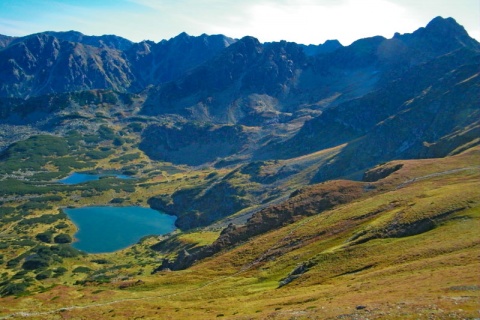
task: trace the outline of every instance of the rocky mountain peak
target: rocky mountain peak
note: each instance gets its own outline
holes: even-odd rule
[[[399,38],[415,46],[423,45],[428,47],[428,49],[447,53],[462,47],[466,47],[477,50],[480,50],[480,44],[474,39],[469,36],[464,27],[460,25],[452,18],[448,18],[436,17],[428,23],[426,27],[420,28],[411,34],[406,34],[396,38]]]
[[[429,22],[425,28],[426,29],[430,31],[445,32],[465,33],[466,32],[464,28],[456,22],[456,20],[450,17],[446,18],[440,17],[442,16],[437,16]]]
[[[186,32],[182,32],[173,38],[171,39],[185,39],[190,37],[191,36],[186,33]]]
[[[326,50],[333,51],[343,46],[338,40],[334,39],[332,40],[327,40],[322,44],[323,50]]]
[[[476,44],[478,48],[478,43],[474,39],[470,38],[467,32],[464,27],[457,23],[455,19],[449,18],[436,17],[429,23],[427,25],[424,29],[428,36],[433,37],[443,37],[445,41],[455,41],[464,46],[471,46]]]
[[[237,50],[242,47],[244,49],[239,51],[241,51],[245,53],[259,53],[263,51],[263,46],[259,41],[257,38],[250,36],[245,36],[239,40],[234,48]]]

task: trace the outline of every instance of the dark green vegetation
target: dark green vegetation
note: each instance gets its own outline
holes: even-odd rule
[[[0,50],[0,132],[0,285],[2,317],[25,311],[33,318],[157,318],[208,319],[220,317],[238,319],[346,318],[359,319],[475,318],[479,309],[478,256],[479,249],[480,113],[480,45],[452,19],[437,18],[411,34],[361,39],[346,47],[334,42],[311,47],[285,42],[262,44],[250,36],[236,41],[222,36],[190,37],[184,34],[167,41],[135,43],[114,36],[86,37],[74,32],[60,33],[49,32],[8,40]],[[89,205],[149,205],[176,216],[179,230],[163,237],[147,236],[131,247],[111,254],[86,255],[70,247],[76,230],[61,209]],[[99,180],[67,186],[55,182],[75,171],[103,175]],[[136,179],[117,179],[112,173],[128,174]],[[45,68],[50,77],[30,76]],[[67,68],[66,61],[77,61]]]

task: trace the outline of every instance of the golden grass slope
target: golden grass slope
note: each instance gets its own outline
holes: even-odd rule
[[[256,237],[231,249],[199,262],[187,270],[174,272],[161,272],[154,275],[140,275],[135,279],[142,281],[140,285],[122,289],[114,283],[91,286],[59,285],[45,292],[19,298],[7,297],[0,301],[0,313],[4,318],[63,319],[132,319],[136,318],[155,319],[381,319],[471,319],[480,317],[480,281],[479,276],[480,236],[480,153],[478,146],[459,155],[440,159],[398,161],[403,167],[382,180],[368,183],[368,188],[375,188],[372,194],[334,208]],[[280,282],[290,275],[292,281],[280,287]]]

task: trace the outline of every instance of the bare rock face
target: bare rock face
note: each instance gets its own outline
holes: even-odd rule
[[[363,176],[362,181],[367,182],[375,182],[379,180],[383,179],[387,177],[394,172],[402,168],[404,164],[387,164],[383,165],[380,165],[373,168],[365,172]]]
[[[165,198],[161,196],[153,197],[148,201],[149,205],[153,208],[179,217],[175,223],[180,229],[186,230],[209,225],[215,221],[230,215],[244,208],[251,206],[253,202],[240,185],[234,185],[228,178],[217,183],[206,191],[201,188],[197,188],[185,189],[174,192],[172,196]]]
[[[0,96],[19,97],[37,96],[42,94],[95,89],[112,89],[122,91],[134,80],[134,76],[120,51],[106,47],[101,48],[89,46],[78,42],[63,41],[47,34],[37,34],[13,41],[8,47],[0,51],[0,75],[1,83]]]

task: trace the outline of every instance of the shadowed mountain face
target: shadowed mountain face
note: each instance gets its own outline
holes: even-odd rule
[[[463,106],[468,115],[470,110],[478,108],[478,103],[470,96],[477,87],[475,83],[479,69],[478,60],[478,51],[467,49],[460,49],[449,54],[442,56],[427,63],[413,67],[400,77],[379,86],[378,90],[328,109],[320,116],[306,123],[294,138],[270,149],[278,150],[277,157],[287,150],[291,151],[287,156],[300,155],[332,147],[359,138],[375,129],[379,125],[385,126],[384,121],[397,114],[411,110],[413,101],[426,108],[426,97],[433,97],[439,105],[447,96],[437,91],[433,92],[434,88],[445,93],[453,94],[449,90],[459,88],[456,82],[467,81],[460,83],[473,91],[465,96],[458,96],[459,101],[467,98],[469,104]],[[440,118],[442,109],[437,108],[423,121],[427,121],[433,117]],[[417,120],[412,119],[409,125],[416,127],[420,125]],[[475,118],[470,118],[473,122]]]
[[[241,123],[250,118],[261,118],[263,113],[271,112],[276,113],[281,112],[277,102],[268,105],[260,100],[266,97],[271,100],[288,95],[302,70],[306,65],[306,57],[298,44],[284,42],[261,45],[256,38],[245,37],[229,47],[214,59],[193,70],[178,80],[150,90],[143,109],[145,113],[150,115],[167,114],[180,114],[186,118],[223,123]],[[251,98],[254,94],[259,98]]]
[[[213,139],[207,144],[201,134],[187,135],[175,130],[177,138],[172,140],[172,131],[167,125],[156,126],[143,137],[142,148],[150,157],[182,163],[193,163],[194,159],[210,163],[214,156],[222,154],[223,160],[217,161],[217,166],[242,162],[253,159],[265,164],[261,171],[235,178],[237,189],[233,187],[221,193],[239,201],[230,201],[236,208],[221,206],[215,194],[177,194],[170,199],[152,199],[151,205],[175,214],[182,213],[177,224],[186,229],[211,223],[210,217],[223,217],[280,195],[271,190],[281,190],[291,181],[302,180],[306,183],[316,183],[343,177],[361,179],[365,171],[389,160],[441,157],[458,153],[477,144],[480,139],[479,122],[480,104],[478,100],[480,63],[479,46],[453,19],[436,18],[426,27],[406,35],[396,35],[391,39],[377,37],[356,41],[350,46],[310,57],[305,54],[299,45],[285,42],[263,45],[251,38],[241,39],[215,58],[175,81],[149,90],[142,112],[166,118],[181,115],[183,119],[223,124],[234,123],[246,129],[240,131],[245,139],[230,140],[228,147],[219,145],[209,160],[202,156],[213,144]],[[181,141],[181,145],[169,150],[165,148],[173,140]],[[269,171],[268,179],[258,177]],[[202,207],[202,203],[215,203],[215,205]],[[318,155],[318,160],[307,160]],[[278,164],[269,161],[284,161]]]
[[[403,81],[417,84],[417,89],[411,97],[398,104],[390,104],[385,106],[386,116],[369,128],[356,125],[358,119],[351,118],[342,123],[343,115],[336,119],[351,132],[354,127],[356,139],[349,139],[348,143],[341,153],[336,156],[335,160],[321,168],[313,181],[323,181],[336,177],[340,174],[345,175],[353,174],[382,162],[397,159],[411,159],[435,157],[443,157],[450,154],[454,154],[478,143],[480,123],[480,105],[478,99],[474,96],[479,93],[480,85],[479,79],[480,63],[480,56],[469,51],[461,50],[438,59],[434,64],[424,65],[412,72],[412,76]],[[441,77],[435,77],[429,82],[421,85],[421,81],[415,82],[419,73],[425,77],[432,76],[431,70],[441,70],[444,63],[448,63],[451,69]],[[455,68],[452,60],[464,61]],[[365,108],[365,101],[360,101],[359,109]],[[380,91],[375,97],[380,101],[382,96]],[[293,139],[302,139],[303,132]],[[317,133],[317,138],[321,136],[321,129]],[[313,128],[322,128],[312,123]],[[388,110],[388,106],[393,108]]]
[[[287,159],[347,143],[371,133],[380,123],[410,108],[413,99],[426,102],[424,96],[431,90],[430,96],[440,104],[443,99],[456,99],[440,93],[449,91],[458,77],[465,80],[478,72],[478,62],[479,43],[468,36],[465,30],[452,19],[436,18],[425,27],[410,34],[401,35],[397,34],[391,39],[376,37],[359,40],[346,47],[339,46],[310,57],[304,53],[303,46],[286,42],[263,44],[250,37],[243,38],[222,52],[218,56],[174,81],[149,90],[142,112],[149,115],[165,116],[180,115],[186,119],[224,124],[231,123],[260,128],[262,139],[256,141],[255,159]],[[435,126],[448,122],[450,114],[433,112],[408,121],[406,126],[416,133],[417,144],[431,144],[453,133],[454,128],[438,130],[433,136],[418,127],[435,120]],[[363,166],[367,167],[375,162],[404,157],[415,158],[429,153],[416,148],[398,146],[395,152],[388,152]],[[457,111],[466,119],[473,119],[478,105],[474,96],[476,85],[473,81],[467,81],[462,84],[470,89],[466,96],[459,97],[469,101],[464,112]],[[347,170],[333,170],[322,179],[332,178],[355,172],[353,167]],[[144,146],[164,139],[160,130],[157,135],[145,137]],[[373,135],[382,146],[382,139],[389,141],[387,137],[381,137],[378,133]],[[395,132],[395,128],[388,128],[382,123],[383,132]],[[461,109],[463,104],[455,104]]]
[[[321,50],[325,45],[318,47],[320,53],[312,57],[306,57],[304,46],[287,42],[260,44],[256,39],[249,37],[244,38],[220,53],[216,58],[193,70],[177,80],[150,90],[143,109],[144,113],[152,115],[167,114],[179,114],[192,119],[225,123],[238,123],[251,125],[253,120],[270,122],[273,114],[280,115],[300,113],[311,113],[341,102],[362,96],[377,89],[383,84],[400,78],[411,68],[461,48],[480,49],[479,44],[468,36],[464,29],[452,19],[436,18],[424,28],[418,30],[411,34],[397,35],[391,39],[376,37],[359,40],[346,47],[339,45],[327,50]],[[265,102],[267,96],[270,103]]]
[[[86,90],[94,88],[104,89],[109,88],[120,90],[129,85],[134,80],[134,76],[120,51],[106,47],[101,48],[89,46],[78,42],[63,41],[47,34],[38,34],[14,41],[7,47],[0,51],[0,77],[1,81],[0,92],[1,96],[22,97],[37,96],[42,94]]]
[[[190,36],[185,33],[183,33],[169,40],[164,40],[156,44],[150,41],[146,41],[133,44],[125,53],[131,66],[135,73],[138,83],[135,84],[135,89],[142,90],[149,85],[156,85],[173,80],[181,76],[188,70],[200,65],[215,56],[221,51],[236,41],[235,40],[221,35],[215,35],[209,36],[204,34],[197,37]]]
[[[0,33],[0,49],[5,47],[9,45],[15,38],[14,37],[10,37],[5,35],[1,35]]]
[[[67,32],[45,32],[19,38],[0,36],[0,96],[22,98],[52,93],[98,89],[111,89],[123,92],[141,91],[148,85],[157,84],[177,78],[185,71],[206,61],[235,40],[222,36],[209,36],[191,37],[185,34],[157,43],[150,42],[134,43],[128,40],[114,35],[94,36],[87,36],[75,31]]]
[[[207,163],[231,164],[250,160],[288,159],[343,145],[343,149],[327,164],[322,164],[314,182],[354,174],[378,163],[392,159],[425,157],[448,154],[477,139],[478,87],[478,57],[480,46],[454,19],[439,17],[411,34],[397,34],[389,40],[379,36],[359,40],[346,47],[334,40],[318,46],[306,46],[283,41],[263,44],[253,37],[246,37],[237,41],[221,35],[192,37],[184,33],[174,38],[156,43],[145,41],[137,44],[116,36],[90,37],[77,32],[45,32],[21,38],[0,37],[0,95],[7,98],[0,100],[2,121],[10,125],[22,123],[32,125],[44,110],[60,110],[55,104],[56,99],[42,99],[37,111],[32,103],[20,103],[29,107],[22,111],[15,99],[74,91],[98,89],[140,93],[115,106],[120,112],[123,107],[156,123],[145,127],[140,148],[152,158],[180,164],[199,165]],[[66,113],[90,101],[65,102],[62,107]],[[51,126],[60,122],[50,119]]]

